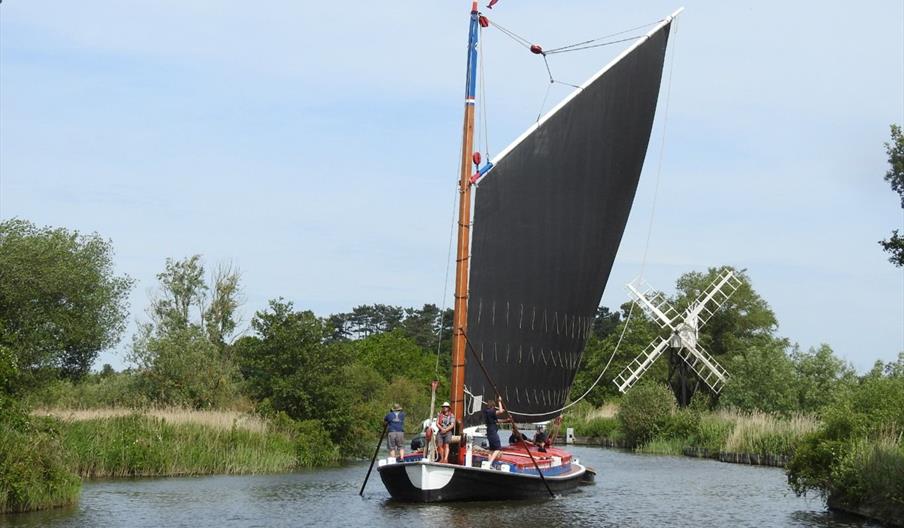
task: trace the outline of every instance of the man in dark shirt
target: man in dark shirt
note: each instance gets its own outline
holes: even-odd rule
[[[489,447],[492,453],[488,460],[491,465],[499,454],[501,447],[501,442],[498,433],[498,417],[504,414],[504,410],[500,398],[497,408],[497,403],[493,401],[486,402],[486,407],[483,412],[486,425],[486,431]]]
[[[398,449],[399,459],[404,458],[404,424],[405,414],[399,404],[394,404],[391,411],[384,418],[384,422],[386,422],[388,434],[387,443],[390,457],[396,457],[396,452]]]
[[[546,445],[548,438],[547,434],[543,425],[538,425],[537,430],[535,434],[533,439],[533,443],[537,446],[540,452],[546,452]]]

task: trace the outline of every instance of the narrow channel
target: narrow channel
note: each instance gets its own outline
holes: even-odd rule
[[[93,481],[85,482],[79,504],[70,508],[0,517],[0,527],[81,527],[85,526],[226,528],[236,526],[365,526],[372,527],[427,526],[469,527],[473,526],[512,527],[544,526],[607,527],[697,526],[766,527],[862,527],[879,526],[857,518],[827,512],[820,497],[798,498],[788,487],[782,469],[731,464],[692,458],[636,454],[619,450],[576,446],[574,454],[599,472],[597,483],[555,500],[445,504],[402,504],[391,501],[378,477],[369,483],[363,499],[356,495],[367,466],[363,463],[338,468],[277,475],[231,476]]]

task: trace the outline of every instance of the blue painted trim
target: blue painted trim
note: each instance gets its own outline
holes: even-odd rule
[[[480,176],[483,176],[493,168],[494,166],[492,162],[489,162],[486,164],[481,168],[480,168],[478,172],[479,172]]]
[[[477,66],[477,49],[479,30],[479,13],[474,10],[471,14],[469,33],[466,89],[466,98],[475,98],[476,94]]]

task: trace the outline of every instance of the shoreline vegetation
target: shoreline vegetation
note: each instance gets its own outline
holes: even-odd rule
[[[62,447],[72,453],[70,467],[82,478],[149,477],[188,476],[194,475],[277,473],[338,464],[341,460],[340,452],[316,421],[293,421],[282,415],[270,420],[246,412],[170,408],[139,411],[120,409],[70,410],[43,409],[36,411],[36,415],[49,416],[58,421]]]
[[[678,409],[671,404],[667,388],[653,385],[640,386],[623,398],[619,409],[609,405],[600,410],[580,404],[565,416],[562,428],[572,427],[576,436],[584,437],[589,444],[629,449],[640,453],[711,458],[724,462],[784,467],[791,488],[799,495],[813,493],[824,498],[829,508],[880,521],[890,526],[904,526],[904,427],[904,378],[892,372],[890,376],[870,375],[818,415],[765,413],[761,411]]]
[[[0,464],[0,513],[21,512],[65,506],[77,502],[81,479],[278,473],[335,465],[343,461],[339,449],[316,421],[295,421],[279,415],[273,419],[265,419],[248,413],[232,411],[202,411],[175,408],[151,410],[102,409],[87,410],[41,409],[29,415],[20,412],[16,420],[0,430],[0,452],[7,463]]]

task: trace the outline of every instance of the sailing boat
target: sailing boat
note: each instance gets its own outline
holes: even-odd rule
[[[393,499],[420,502],[535,498],[573,489],[587,479],[589,470],[566,450],[527,445],[507,446],[491,465],[489,453],[476,446],[474,426],[481,423],[480,402],[500,399],[514,422],[548,422],[562,413],[629,215],[646,153],[655,112],[670,27],[675,14],[661,21],[532,126],[494,159],[482,166],[473,150],[479,27],[489,24],[474,2],[471,7],[460,189],[459,219],[452,355],[451,406],[457,421],[450,460],[447,464],[432,461],[426,448],[399,459],[382,459],[377,471]],[[479,180],[471,220],[471,190]]]

